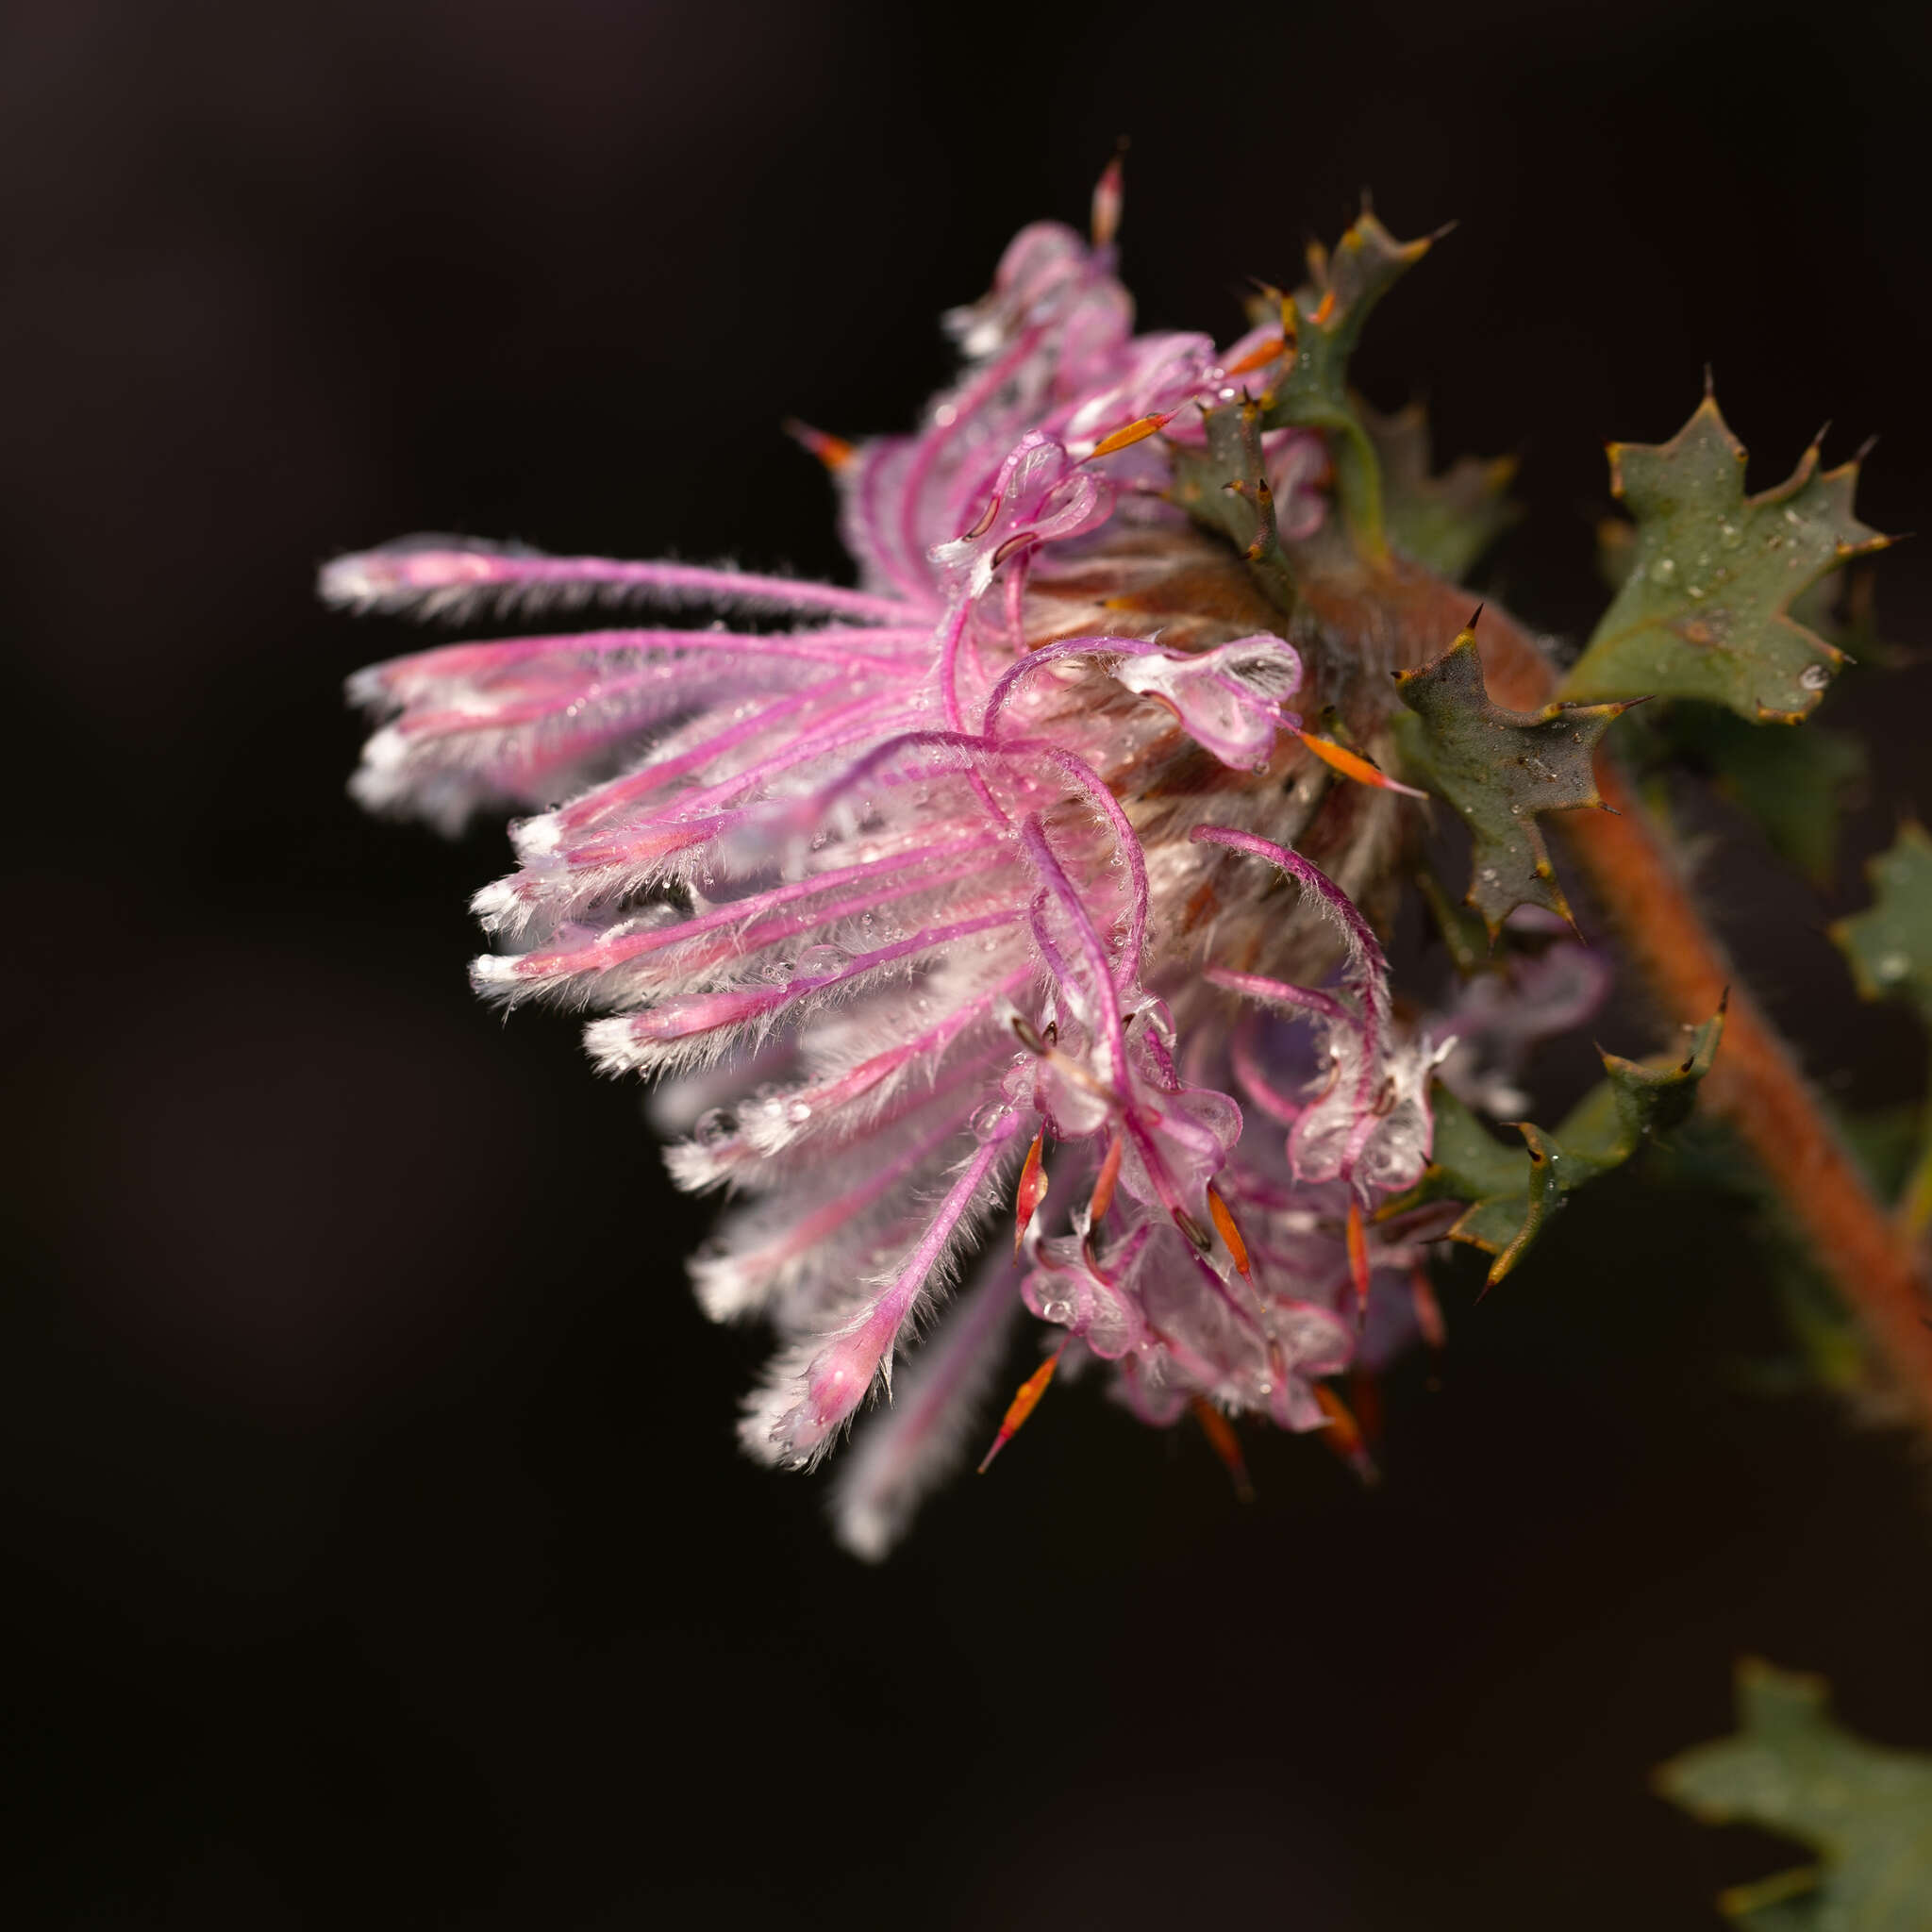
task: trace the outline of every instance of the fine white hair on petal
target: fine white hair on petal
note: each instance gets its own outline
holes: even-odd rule
[[[665,607],[858,617],[865,622],[889,622],[909,611],[908,604],[823,584],[741,572],[728,562],[707,566],[663,561],[641,563],[599,558],[558,558],[525,545],[424,533],[333,559],[320,570],[317,589],[323,602],[337,608],[459,622],[482,614],[578,608],[591,603],[644,602]]]
[[[1017,1272],[1009,1262],[1000,1262],[949,1308],[935,1331],[899,1374],[891,1401],[858,1425],[852,1447],[840,1465],[829,1506],[838,1541],[865,1561],[879,1562],[902,1538],[924,1499],[966,1458],[972,1431],[983,1417],[1021,1308]]]
[[[1313,1384],[1346,1365],[1358,1346],[1350,1202],[1371,1208],[1427,1158],[1432,1030],[1397,1023],[1379,941],[1356,904],[1390,874],[1404,808],[1386,791],[1322,804],[1332,776],[1304,751],[1294,699],[1305,668],[1286,625],[1244,582],[1239,558],[1166,499],[1174,444],[1202,444],[1191,408],[1221,391],[1230,360],[1204,336],[1135,334],[1103,233],[1037,224],[1013,242],[990,295],[954,320],[970,356],[920,428],[848,446],[806,439],[833,468],[863,589],[704,565],[550,556],[517,545],[423,537],[338,560],[323,573],[325,599],[354,608],[444,618],[476,610],[653,604],[675,615],[595,618],[441,646],[372,666],[350,682],[375,730],[355,792],[371,806],[458,829],[474,810],[520,815],[511,829],[517,870],[474,901],[492,947],[472,977],[486,998],[582,1008],[600,1068],[663,1076],[648,1105],[673,1180],[727,1196],[713,1237],[690,1265],[700,1303],[720,1320],[757,1315],[778,1351],[740,1428],[758,1459],[806,1469],[850,1428],[859,1441],[832,1499],[839,1540],[875,1559],[958,1457],[1023,1301],[1091,1353],[1157,1425],[1184,1417],[1191,1401],[1307,1429],[1324,1420]],[[1329,514],[1324,451],[1307,432],[1271,432],[1263,446],[1284,534],[1307,537]],[[950,1286],[991,1215],[1023,1223],[1028,1278],[995,1256],[991,1272],[949,1305]],[[1420,1258],[1413,1217],[1369,1223],[1378,1293]],[[1343,696],[1323,630],[1309,703]],[[1256,892],[1253,857],[1299,879],[1297,895]],[[893,1361],[949,1303],[893,1391]],[[1223,992],[1252,1002],[1231,1035]]]
[[[1013,1145],[1012,1122],[966,1158],[918,1241],[895,1271],[882,1271],[866,1283],[843,1325],[800,1341],[782,1352],[769,1367],[765,1385],[747,1403],[739,1440],[757,1458],[790,1468],[812,1468],[826,1455],[870,1393],[890,1393],[895,1352],[916,1329],[923,1311],[936,1305],[958,1274],[961,1258],[989,1210],[999,1167]]]

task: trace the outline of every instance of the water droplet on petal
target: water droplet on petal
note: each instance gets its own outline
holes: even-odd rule
[[[796,962],[796,976],[809,980],[822,980],[835,976],[845,969],[851,958],[842,947],[830,943],[808,946],[802,951]]]

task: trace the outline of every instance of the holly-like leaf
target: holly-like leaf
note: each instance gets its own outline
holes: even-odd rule
[[[1865,912],[1839,921],[1829,928],[1830,936],[1849,958],[1861,994],[1868,999],[1901,997],[1912,1001],[1928,1025],[1932,1025],[1932,841],[1921,825],[1907,821],[1890,849],[1872,859],[1867,869],[1874,892],[1874,904]]]
[[[1842,1727],[1828,1713],[1828,1688],[1823,1679],[1746,1658],[1736,1674],[1739,1726],[1736,1736],[1694,1748],[1661,1767],[1654,1777],[1657,1792],[1708,1824],[1745,1822],[1797,1840],[1820,1855],[1821,1862],[1724,1892],[1717,1903],[1725,1915],[1761,1932],[1920,1932],[1932,1921],[1932,1757],[1874,1745]]]
[[[1386,554],[1382,481],[1374,447],[1348,392],[1348,364],[1367,317],[1382,295],[1427,252],[1435,237],[1399,243],[1366,208],[1331,254],[1315,244],[1308,249],[1309,282],[1283,303],[1284,335],[1293,335],[1293,357],[1270,393],[1264,427],[1296,426],[1321,430],[1326,437],[1345,520],[1358,547],[1374,558]]]
[[[1727,706],[1750,722],[1797,723],[1811,710],[1845,656],[1790,614],[1792,599],[1852,557],[1880,548],[1890,541],[1858,521],[1853,510],[1857,462],[1822,473],[1815,442],[1787,482],[1753,497],[1743,493],[1745,453],[1707,394],[1684,429],[1663,445],[1611,444],[1612,489],[1635,519],[1634,539],[1618,558],[1629,565],[1621,588],[1563,686],[1565,696],[1582,702],[1644,694],[1698,698]]]
[[[1260,442],[1262,408],[1256,401],[1244,398],[1204,412],[1205,448],[1174,441],[1170,450],[1173,472],[1172,499],[1197,522],[1229,539],[1245,558],[1265,593],[1285,612],[1294,609],[1294,581],[1279,538]]]
[[[1775,851],[1821,886],[1832,875],[1845,794],[1865,775],[1866,758],[1858,739],[1816,724],[1803,732],[1768,728],[1747,724],[1729,710],[1700,703],[1672,705],[1660,726],[1668,742],[1707,766],[1718,789],[1758,822]]]
[[[1441,1199],[1469,1204],[1448,1234],[1494,1257],[1486,1285],[1492,1288],[1512,1271],[1572,1191],[1627,1160],[1641,1145],[1681,1124],[1693,1106],[1696,1091],[1714,1059],[1723,1029],[1723,1009],[1696,1031],[1686,1055],[1636,1061],[1603,1053],[1606,1075],[1552,1133],[1527,1123],[1516,1124],[1525,1144],[1520,1150],[1499,1143],[1468,1108],[1440,1083],[1433,1089],[1434,1140],[1431,1163],[1414,1188],[1382,1207],[1383,1219]]]
[[[1474,841],[1473,879],[1466,901],[1480,913],[1492,938],[1508,913],[1521,904],[1534,904],[1571,919],[1536,818],[1542,810],[1602,807],[1591,766],[1591,750],[1610,723],[1635,701],[1589,706],[1556,702],[1534,713],[1510,712],[1489,700],[1473,627],[1461,631],[1444,657],[1419,670],[1395,673],[1400,697],[1414,718],[1396,720],[1398,743],[1408,774],[1446,799],[1469,825]]]
[[[1440,475],[1430,474],[1431,451],[1426,411],[1415,402],[1391,415],[1379,414],[1357,396],[1353,404],[1375,450],[1381,469],[1386,527],[1391,543],[1398,550],[1451,581],[1461,581],[1477,559],[1520,515],[1507,494],[1517,467],[1515,458],[1461,458]]]

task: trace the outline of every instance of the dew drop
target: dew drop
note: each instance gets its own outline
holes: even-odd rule
[[[718,1148],[735,1138],[738,1130],[738,1123],[733,1111],[724,1108],[713,1108],[700,1116],[692,1126],[692,1138],[700,1147],[709,1150]]]
[[[811,1118],[812,1109],[809,1104],[801,1099],[794,1099],[785,1107],[785,1118],[790,1124],[802,1125]]]
[[[826,943],[809,946],[801,951],[796,963],[796,974],[801,978],[818,981],[835,976],[849,964],[850,956],[839,945]]]
[[[969,1125],[976,1140],[984,1143],[997,1137],[1011,1118],[1012,1108],[1003,1101],[992,1101],[985,1104],[972,1115]]]
[[[1830,674],[1826,666],[1821,663],[1813,663],[1807,666],[1799,673],[1798,681],[1803,688],[1811,691],[1823,691],[1829,682]]]

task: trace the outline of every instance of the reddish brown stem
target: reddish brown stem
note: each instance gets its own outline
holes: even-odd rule
[[[1688,1025],[1708,1019],[1727,986],[1730,997],[1722,1049],[1705,1087],[1706,1101],[1727,1120],[1756,1154],[1839,1291],[1859,1316],[1880,1358],[1924,1426],[1932,1427],[1932,1320],[1916,1243],[1903,1237],[1813,1098],[1789,1046],[1735,973],[1694,902],[1662,834],[1608,754],[1598,755],[1598,790],[1616,814],[1581,810],[1552,815],[1626,949],[1670,1018]],[[1480,626],[1487,678],[1495,701],[1525,710],[1549,702],[1557,678],[1545,657],[1507,615],[1491,607]],[[1443,588],[1439,597],[1444,639],[1463,620],[1462,594]]]

